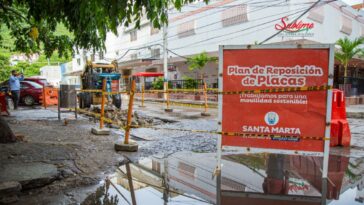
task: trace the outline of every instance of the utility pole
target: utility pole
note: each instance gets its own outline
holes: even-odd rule
[[[168,35],[167,28],[168,30],[167,23],[163,23],[163,66],[164,78],[164,82],[167,82],[168,84],[168,49],[167,51],[168,44],[167,39]],[[164,100],[167,100],[167,94],[166,96],[167,88],[166,83],[164,83]],[[165,11],[168,19],[168,6]]]

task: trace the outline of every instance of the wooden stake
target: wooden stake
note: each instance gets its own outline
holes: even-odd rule
[[[128,108],[127,121],[127,125],[125,129],[125,135],[124,144],[129,144],[130,126],[131,126],[133,107],[134,97],[135,89],[136,85],[135,80],[132,80],[132,84],[131,89],[129,95],[129,103]]]
[[[144,90],[145,92],[144,83],[142,86],[142,100],[141,104],[142,102],[141,106],[144,107]]]
[[[103,79],[102,90],[101,108],[100,121],[100,129],[103,129],[104,125],[104,120],[105,104],[105,97],[104,93],[106,90],[106,79]]]
[[[168,82],[165,82],[166,94],[166,105],[167,109],[170,109],[169,92],[168,91]]]
[[[208,106],[207,99],[207,85],[205,81],[204,84],[204,92],[205,104],[204,108],[205,106],[205,113],[207,113]]]

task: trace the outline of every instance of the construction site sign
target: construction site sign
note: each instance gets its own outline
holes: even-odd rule
[[[329,140],[330,127],[328,123],[331,117],[331,94],[332,78],[333,60],[333,47],[329,45],[271,45],[269,46],[220,46],[220,72],[219,89],[222,94],[219,98],[219,106],[222,135],[220,141],[222,146],[236,146],[241,147],[267,149],[273,152],[292,151],[296,153],[300,151],[316,153],[323,153],[325,140]],[[232,91],[240,91],[239,94],[228,94]],[[240,133],[235,135],[227,133]]]

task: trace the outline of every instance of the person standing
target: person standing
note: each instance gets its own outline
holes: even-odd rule
[[[20,81],[22,81],[24,79],[23,74],[19,75],[20,74],[16,72],[18,71],[13,70],[12,69],[11,74],[9,81],[9,87],[11,92],[12,98],[14,102],[14,109],[17,109],[18,107],[20,96]]]

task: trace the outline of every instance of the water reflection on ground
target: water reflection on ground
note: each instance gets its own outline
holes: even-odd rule
[[[117,168],[117,172],[105,180],[104,185],[86,199],[83,204],[143,204],[150,205],[167,204],[171,205],[188,204],[217,204],[216,198],[220,198],[221,203],[230,205],[239,204],[257,205],[266,204],[276,204],[283,205],[287,204],[304,205],[326,204],[335,205],[341,204],[345,205],[360,204],[364,203],[364,183],[363,179],[364,167],[363,159],[331,155],[329,162],[329,171],[327,180],[322,179],[322,158],[308,156],[268,154],[236,154],[224,155],[222,161],[223,166],[221,176],[216,176],[215,170],[216,164],[216,153],[197,153],[183,152],[174,154],[166,158],[156,156],[142,159],[137,162],[128,163]],[[216,190],[220,190],[218,195]]]

